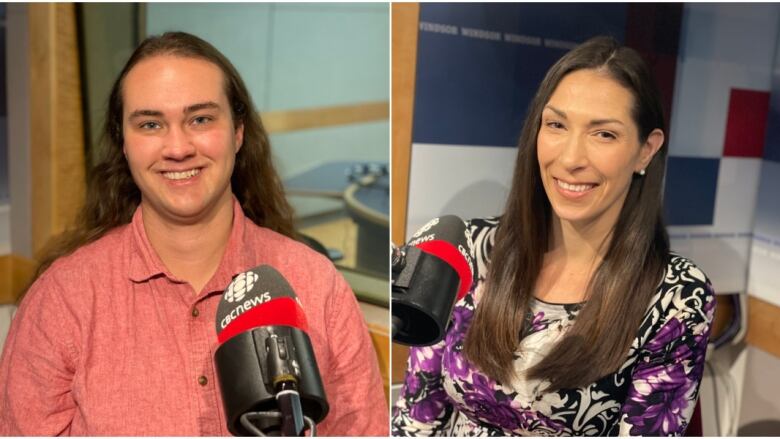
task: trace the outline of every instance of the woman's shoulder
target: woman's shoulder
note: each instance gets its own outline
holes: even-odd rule
[[[640,331],[645,342],[655,337],[660,333],[669,332],[662,328],[699,328],[696,332],[702,332],[710,323],[713,317],[715,305],[715,294],[711,282],[704,272],[690,259],[675,253],[668,254],[666,269],[655,296],[651,302],[642,325]]]
[[[491,252],[495,242],[495,236],[501,217],[497,216],[487,217],[473,218],[465,221],[467,229],[471,236],[474,259],[479,277],[484,279],[486,275]]]
[[[676,315],[683,318],[695,314],[711,319],[711,314],[714,309],[715,301],[714,289],[710,280],[704,272],[690,259],[673,252],[668,255],[666,271],[659,287],[659,296],[658,301],[665,310],[666,316]]]
[[[650,302],[629,353],[629,363],[635,359],[636,352],[649,358],[659,355],[663,357],[667,349],[660,351],[661,347],[671,343],[672,338],[680,338],[674,343],[690,343],[692,339],[684,338],[684,334],[693,334],[697,337],[706,337],[713,317],[716,302],[713,288],[706,274],[690,259],[675,253],[669,253],[663,279],[659,283],[655,294]]]
[[[659,283],[655,295],[651,301],[649,311],[655,311],[667,315],[687,309],[696,308],[700,310],[709,306],[709,302],[714,302],[714,290],[708,277],[692,260],[676,253],[670,252],[667,257],[666,265],[662,279]]]
[[[494,233],[498,226],[501,220],[501,216],[491,216],[487,217],[482,217],[472,218],[465,221],[467,227],[471,232],[472,234],[477,233]]]
[[[705,288],[712,289],[711,282],[707,276],[691,259],[673,252],[670,252],[667,258],[667,264],[661,284],[662,288],[667,291],[672,290],[681,294],[685,291],[689,292],[698,288]]]

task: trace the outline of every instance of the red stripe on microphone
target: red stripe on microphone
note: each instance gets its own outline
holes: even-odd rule
[[[302,330],[308,334],[308,324],[304,313],[300,306],[293,298],[287,297],[280,297],[256,306],[241,314],[227,325],[218,335],[218,340],[220,344],[241,333],[262,326],[291,326]]]
[[[462,299],[472,286],[472,273],[466,259],[454,245],[446,241],[440,240],[433,240],[421,243],[416,246],[422,251],[437,257],[441,259],[451,266],[457,273],[460,279],[460,284],[457,296],[457,300]]]

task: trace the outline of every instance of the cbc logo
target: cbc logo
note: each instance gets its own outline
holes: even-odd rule
[[[243,300],[245,296],[245,294],[251,291],[259,277],[256,273],[250,271],[239,274],[229,286],[227,291],[225,294],[225,299],[232,304],[233,302]]]

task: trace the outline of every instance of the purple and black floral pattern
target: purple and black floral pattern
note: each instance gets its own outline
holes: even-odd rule
[[[567,435],[680,435],[684,433],[696,404],[714,307],[714,294],[705,275],[687,259],[671,254],[666,275],[650,305],[625,362],[619,370],[584,388],[563,390],[552,393],[543,392],[544,383],[519,379],[509,383],[499,383],[487,377],[466,360],[462,352],[464,338],[474,314],[475,302],[484,281],[498,219],[478,219],[470,221],[479,280],[472,291],[457,303],[445,339],[435,346],[411,348],[407,374],[401,396],[395,405],[393,419],[393,436],[501,436],[514,434],[554,436]],[[533,300],[531,312],[526,316],[522,352],[515,355],[515,364],[519,367],[548,351],[552,345],[573,323],[582,305],[557,305]]]

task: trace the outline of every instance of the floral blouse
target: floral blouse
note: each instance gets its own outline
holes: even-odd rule
[[[521,372],[512,382],[500,383],[488,377],[467,361],[462,352],[465,336],[481,294],[498,219],[474,219],[468,223],[474,242],[478,281],[470,292],[455,305],[451,322],[444,340],[434,346],[411,348],[405,381],[399,400],[395,403],[392,427],[394,436],[420,436],[589,435],[593,436],[620,435],[683,435],[691,417],[697,400],[715,302],[713,290],[706,276],[688,259],[671,253],[664,278],[653,297],[624,363],[618,370],[585,387],[544,393],[545,381],[526,379]],[[515,355],[515,368],[519,371],[526,370],[538,362],[573,324],[582,304],[551,304],[534,299],[525,323],[530,329],[519,346],[524,355]]]

